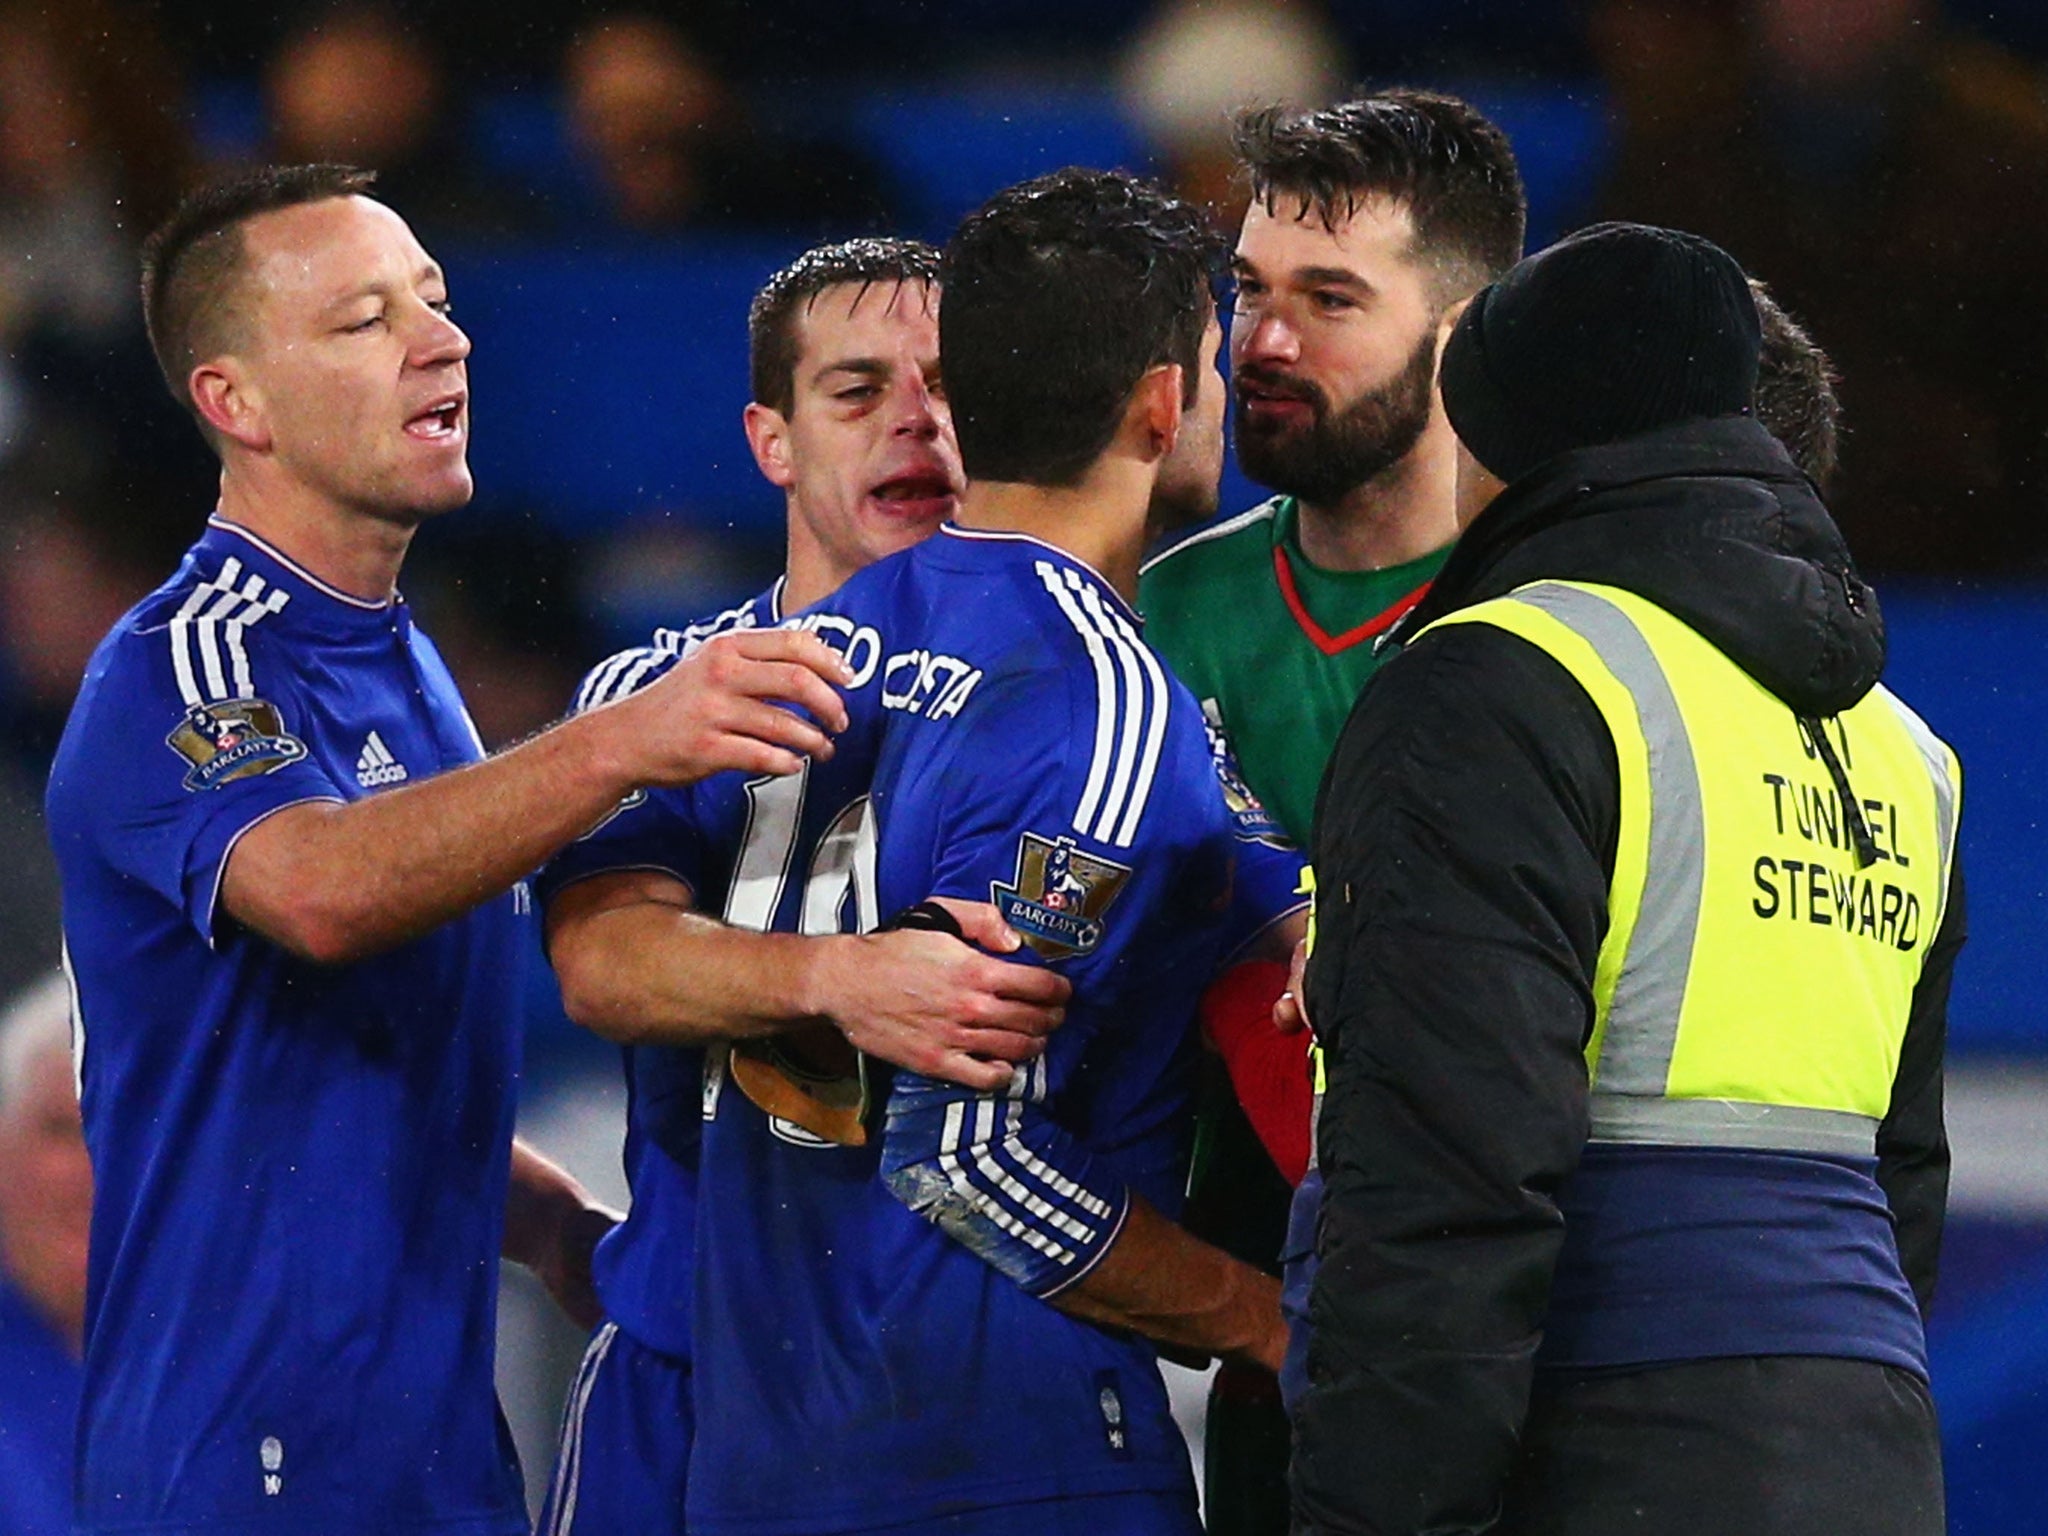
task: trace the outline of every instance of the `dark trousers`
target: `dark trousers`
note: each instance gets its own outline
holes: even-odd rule
[[[1517,1465],[1494,1536],[1942,1536],[1945,1526],[1940,1450],[1934,1409],[1924,1382],[1907,1372],[1871,1362],[1806,1357],[1763,1357],[1692,1362],[1625,1372],[1587,1373],[1539,1372]]]
[[[1287,1536],[1289,1525],[1288,1463],[1291,1431],[1275,1376],[1256,1367],[1225,1364],[1219,1370],[1210,1390],[1205,1436],[1204,1478],[1205,1528],[1210,1536]]]

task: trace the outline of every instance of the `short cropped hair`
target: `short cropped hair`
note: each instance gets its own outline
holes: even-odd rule
[[[244,264],[243,226],[254,217],[287,207],[369,193],[377,173],[342,164],[267,166],[208,183],[188,194],[145,242],[142,251],[142,296],[145,322],[153,352],[173,397],[199,417],[189,391],[190,374],[202,358],[216,354],[230,344],[234,293]]]
[[[1149,181],[1119,172],[1068,168],[1010,187],[969,215],[946,245],[942,266],[941,361],[963,465],[969,478],[1053,487],[1077,484],[1112,440],[1138,381],[1155,365],[1178,364],[1185,372],[1185,398],[1192,403],[1225,245],[1204,214]]]
[[[813,248],[773,274],[753,298],[748,317],[751,392],[753,400],[787,417],[795,404],[795,374],[800,352],[796,321],[799,310],[807,313],[824,291],[844,284],[859,284],[864,292],[875,284],[938,283],[940,252],[922,241],[898,238],[866,237]]]
[[[1824,495],[1828,491],[1837,466],[1842,411],[1836,388],[1839,376],[1830,359],[1798,321],[1785,311],[1761,281],[1751,277],[1750,286],[1761,324],[1762,342],[1753,408],[1757,420],[1785,447],[1795,463]]]
[[[1298,112],[1272,106],[1245,111],[1233,123],[1233,147],[1249,178],[1252,197],[1272,215],[1286,199],[1332,228],[1351,217],[1362,202],[1379,196],[1405,205],[1414,224],[1414,252],[1439,271],[1439,296],[1446,302],[1469,296],[1520,261],[1526,232],[1527,200],[1515,157],[1506,135],[1474,107],[1452,96],[1414,89],[1391,89],[1323,108]]]

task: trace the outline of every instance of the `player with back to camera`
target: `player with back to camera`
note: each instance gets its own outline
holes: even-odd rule
[[[908,1071],[868,1081],[872,1108],[843,1145],[752,1103],[715,1056],[706,1094],[694,1344],[698,1423],[687,1510],[691,1531],[1185,1532],[1197,1529],[1187,1462],[1147,1340],[1272,1362],[1283,1343],[1275,1284],[1170,1223],[1183,1177],[1193,1001],[1223,959],[1263,931],[1273,946],[1292,942],[1298,860],[1240,838],[1197,707],[1144,646],[1129,606],[1148,516],[1159,503],[1212,505],[1222,440],[1206,235],[1198,214],[1142,183],[1104,173],[1066,172],[1004,193],[964,226],[946,252],[941,355],[969,481],[956,526],[865,570],[797,621],[843,646],[856,673],[838,756],[791,781],[710,780],[674,836],[700,838],[729,882],[704,898],[784,931],[869,927],[932,896],[993,901],[1034,955],[1074,983],[1065,1024],[1007,1086],[979,1092]]]
[[[48,797],[78,1004],[85,1127],[96,1179],[76,1530],[516,1532],[527,1529],[514,1457],[492,1391],[497,1258],[503,1252],[536,1268],[571,1309],[589,1317],[588,1249],[610,1220],[566,1176],[511,1142],[519,1041],[515,954],[522,878],[642,784],[686,782],[725,767],[775,772],[829,751],[842,666],[811,638],[772,633],[721,641],[652,689],[486,760],[448,673],[395,589],[415,529],[469,500],[467,339],[449,316],[447,279],[361,172],[332,166],[263,169],[195,192],[145,250],[146,318],[167,382],[222,458],[220,506],[178,572],[119,622],[94,655],[57,755]]]
[[[549,947],[571,1018],[624,1045],[629,1089],[629,1217],[599,1248],[595,1269],[605,1316],[573,1386],[542,1532],[682,1529],[694,1414],[689,1366],[702,1091],[707,1041],[766,1044],[823,1020],[872,1056],[985,1089],[1008,1082],[1007,1061],[1029,1059],[1059,1015],[1067,983],[1044,969],[1004,963],[947,934],[910,930],[868,935],[759,933],[742,926],[745,903],[700,838],[675,834],[700,791],[655,789],[554,859],[537,884],[547,913]],[[813,249],[773,275],[755,298],[750,317],[752,396],[744,421],[759,467],[787,498],[786,573],[754,601],[601,662],[580,690],[578,708],[589,709],[648,685],[716,635],[768,628],[826,596],[866,564],[927,537],[957,509],[962,473],[938,369],[938,251],[914,240],[862,239]],[[967,937],[999,953],[1020,943],[985,901],[951,905]],[[728,885],[723,908],[699,903],[718,884]]]

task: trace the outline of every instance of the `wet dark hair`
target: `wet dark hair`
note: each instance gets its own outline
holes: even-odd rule
[[[877,284],[938,283],[940,252],[928,243],[908,239],[869,237],[813,248],[773,274],[754,297],[749,312],[750,385],[753,400],[787,417],[795,405],[795,372],[800,352],[796,321],[799,310],[807,312],[825,290],[845,284],[860,284],[863,291]]]
[[[144,318],[152,350],[173,397],[199,418],[189,391],[189,376],[199,361],[226,348],[235,317],[235,291],[244,267],[243,227],[250,219],[275,210],[336,198],[369,194],[377,173],[338,163],[265,167],[209,182],[187,195],[142,245],[141,271]],[[201,430],[212,440],[212,432],[201,418]]]
[[[1304,217],[1311,211],[1330,229],[1352,216],[1361,201],[1382,196],[1407,206],[1414,224],[1416,252],[1441,271],[1440,295],[1446,302],[1469,296],[1520,260],[1526,231],[1527,198],[1511,146],[1502,131],[1472,106],[1454,97],[1415,89],[1391,89],[1309,112],[1263,107],[1240,114],[1233,127],[1233,147],[1249,178],[1253,198],[1276,216],[1283,201],[1297,202]]]
[[[1068,168],[1010,187],[968,216],[946,246],[941,271],[945,297],[940,314],[942,368],[964,468],[970,478],[1058,487],[1077,483],[1112,440],[1137,382],[1155,365],[1178,364],[1185,372],[1185,398],[1192,404],[1225,245],[1204,214],[1151,182],[1120,172]]]
[[[1753,408],[1756,419],[1783,445],[1798,466],[1824,495],[1836,471],[1842,412],[1836,388],[1839,376],[1831,361],[1801,324],[1780,306],[1762,282],[1751,277],[1750,286],[1761,324],[1762,342]]]

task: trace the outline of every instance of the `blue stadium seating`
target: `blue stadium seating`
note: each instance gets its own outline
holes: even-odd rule
[[[2048,1224],[2039,1219],[1999,1220],[1965,1217],[1951,1219],[1944,1247],[1941,1287],[1928,1332],[1936,1398],[1943,1432],[1952,1536],[2048,1536],[2048,1499],[2043,1496],[2039,1457],[2048,1440]]]
[[[846,109],[850,137],[888,170],[909,201],[906,213],[915,231],[938,239],[987,196],[1012,183],[1071,164],[1145,171],[1153,169],[1149,151],[1108,90],[1084,85],[1056,87],[1035,80],[1011,84],[989,82],[938,90],[886,91],[853,99]]]
[[[2048,694],[2039,681],[2048,674],[2048,593],[2038,588],[1882,583],[1880,587],[1892,645],[1887,679],[1961,753],[1965,770],[1963,844],[1971,937],[1958,969],[1951,1012],[1951,1045],[1956,1052],[2005,1053],[2048,1051],[2048,1014],[2041,992],[2041,936],[2048,931],[2048,866],[2044,866],[2043,814],[2048,802]]]
[[[782,501],[759,477],[741,433],[740,414],[747,400],[745,315],[751,295],[768,273],[795,253],[782,245],[700,242],[447,253],[457,315],[477,343],[471,366],[476,434],[472,459],[481,489],[494,496],[536,502],[564,532],[599,530],[634,512],[662,511],[696,517],[705,526],[757,532],[778,528]]]
[[[1608,165],[1611,150],[1607,99],[1603,85],[1595,79],[1513,80],[1492,76],[1444,81],[1440,87],[1473,103],[1505,132],[1514,148],[1529,200],[1528,249],[1539,249],[1586,221]]]

